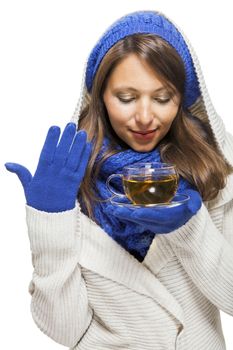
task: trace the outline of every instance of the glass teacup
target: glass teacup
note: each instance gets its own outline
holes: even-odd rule
[[[152,206],[158,204],[169,204],[175,195],[178,187],[179,176],[175,165],[170,163],[163,163],[155,162],[145,163],[139,162],[141,163],[135,163],[129,166],[123,168],[122,174],[113,174],[109,176],[106,183],[108,188],[115,196],[128,198],[133,205]],[[114,191],[109,182],[115,177],[121,177],[125,194]]]

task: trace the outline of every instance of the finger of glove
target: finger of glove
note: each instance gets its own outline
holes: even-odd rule
[[[25,167],[17,163],[9,163],[9,162],[5,164],[6,169],[11,172],[16,174],[18,177],[25,191],[30,181],[31,183],[32,176],[29,170]]]
[[[85,131],[79,131],[75,136],[74,142],[73,143],[66,163],[66,167],[73,171],[76,171],[80,163],[82,155],[85,149],[87,136]]]
[[[61,166],[64,165],[65,162],[68,156],[70,148],[73,142],[76,131],[76,127],[75,123],[68,123],[65,128],[62,135],[59,143],[56,149],[54,157],[54,164]]]
[[[115,216],[120,220],[124,222],[128,222],[132,223],[137,224],[144,227],[145,229],[149,229],[153,231],[152,228],[156,229],[157,225],[155,222],[149,222],[145,220],[132,218],[132,216],[128,215],[125,213],[122,214],[122,212],[119,214],[115,212],[114,211],[114,216]]]
[[[132,210],[131,210],[127,208],[120,208],[122,207],[116,208],[111,205],[109,207],[105,208],[105,212],[109,215],[113,215],[119,219],[125,220],[127,221],[134,222],[134,219],[131,218]]]
[[[173,229],[171,225],[165,221],[166,222],[160,223],[159,223],[154,220],[155,221],[150,221],[142,219],[135,218],[129,215],[127,217],[127,214],[122,212],[120,214],[115,212],[114,211],[114,215],[118,217],[117,218],[123,221],[124,222],[128,222],[136,224],[142,227],[144,227],[145,230],[149,230],[155,233],[168,233],[172,231]]]
[[[109,215],[113,215],[119,219],[124,222],[127,222],[137,224],[144,227],[146,229],[150,229],[151,231],[153,227],[156,227],[156,231],[158,226],[155,222],[152,222],[152,223],[142,219],[135,219],[132,215],[136,209],[134,210],[133,210],[126,208],[115,208],[111,206],[106,210]]]
[[[181,206],[166,208],[140,208],[136,210],[132,213],[132,218],[141,220],[145,220],[152,223],[154,222],[158,223],[162,223],[167,222],[167,223],[174,222],[177,218],[177,220],[185,215],[187,210],[186,205],[181,205]]]
[[[92,148],[92,147],[91,143],[87,143],[82,154],[81,158],[80,163],[77,169],[79,180],[81,182],[85,174],[87,165],[91,154]]]
[[[202,200],[201,196],[199,192],[194,190],[187,190],[185,193],[190,196],[190,200],[187,203],[187,207],[190,212],[194,215],[200,208],[202,204]]]
[[[40,156],[40,160],[39,162],[41,165],[46,164],[51,164],[53,161],[54,156],[57,145],[59,139],[60,133],[60,128],[56,126],[51,126],[48,131],[42,150]]]
[[[170,232],[174,229],[172,224],[166,221],[162,222],[150,221],[143,219],[136,219],[131,217],[131,218],[128,219],[128,221],[133,222],[141,226],[144,226],[145,229],[148,229],[156,233],[166,233]]]
[[[166,223],[174,222],[174,218],[178,218],[185,213],[187,209],[186,208],[185,206],[176,206],[178,207],[166,208],[136,208],[133,210],[126,208],[118,208],[114,211],[114,215],[119,216],[126,219],[130,217],[133,220],[140,220],[138,221],[144,220],[149,223],[161,223],[168,222]]]
[[[131,219],[134,220],[131,218],[133,211],[127,208],[123,208],[119,207],[120,208],[115,208],[111,206],[111,207],[107,209],[107,212],[110,214],[112,214],[118,218],[129,220]]]

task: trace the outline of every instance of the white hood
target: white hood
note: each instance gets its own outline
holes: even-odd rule
[[[181,34],[190,52],[192,58],[198,81],[201,94],[201,98],[208,116],[208,120],[220,150],[224,158],[233,166],[233,139],[232,135],[226,132],[225,127],[223,121],[216,111],[213,105],[207,89],[203,75],[198,58],[190,42],[186,36],[173,20],[172,20],[161,12],[158,12],[163,16],[169,20],[177,29]],[[85,106],[87,102],[84,98],[86,94],[87,88],[85,82],[87,62],[88,62],[89,54],[85,63],[82,80],[81,91],[79,99],[73,115],[71,121],[76,123],[78,126],[78,119],[81,111]]]

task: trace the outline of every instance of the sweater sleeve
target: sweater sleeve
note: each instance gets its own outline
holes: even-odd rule
[[[217,307],[229,315],[233,316],[233,241],[232,237],[233,233],[233,203],[229,204],[224,208],[225,213],[222,218],[221,223],[216,226],[213,221],[204,203],[197,213],[184,225],[178,229],[166,235],[162,235],[167,242],[169,242],[172,248],[183,267],[195,284],[208,299]],[[217,228],[218,225],[221,229]]]
[[[81,247],[81,233],[80,210],[78,205],[72,210],[59,213],[48,213],[26,206],[26,214],[29,238],[32,255],[32,263],[34,268],[32,280],[29,287],[29,291],[32,297],[31,302],[31,308],[32,316],[39,329],[58,343],[70,347],[75,346],[90,324],[92,317],[92,312],[88,304],[87,292],[78,261]]]

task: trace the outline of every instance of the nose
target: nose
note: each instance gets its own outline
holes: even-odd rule
[[[142,126],[149,126],[152,122],[154,118],[153,110],[150,101],[144,101],[146,100],[139,102],[137,107],[135,115],[135,119],[138,124]]]

